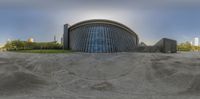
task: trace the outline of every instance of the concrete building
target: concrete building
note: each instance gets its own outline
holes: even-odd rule
[[[139,39],[136,33],[129,28],[122,24],[114,21],[106,20],[89,20],[81,22],[80,22],[74,25],[70,26],[67,24],[64,25],[64,30],[63,39],[60,41],[63,41],[63,48],[65,49],[69,49],[73,51],[85,52],[94,53],[102,53],[123,52],[134,51],[141,52],[155,52],[172,53],[176,53],[177,51],[177,41],[175,40],[164,38],[162,39],[157,43],[153,46],[148,46],[144,43],[138,44],[139,40]]]
[[[118,52],[122,52],[133,51],[137,48],[139,39],[136,33],[129,28],[122,24],[114,21],[106,20],[88,20],[86,21],[80,22],[76,24],[69,27],[69,25],[68,24],[64,25],[64,33],[63,37],[64,45],[64,49],[70,49],[74,51],[86,52],[93,53],[103,53]]]
[[[65,50],[70,49],[69,44],[69,26],[70,25],[66,24],[64,26],[64,32],[62,42],[63,40],[63,47]]]
[[[177,51],[177,41],[175,40],[170,39],[166,38],[164,38],[162,39],[155,44],[154,47],[156,49],[161,52],[166,53],[176,53]]]

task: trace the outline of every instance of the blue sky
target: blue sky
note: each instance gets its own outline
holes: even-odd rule
[[[37,41],[52,41],[55,34],[59,41],[63,33],[63,25],[67,23],[72,25],[80,21],[91,19],[107,19],[117,21],[129,27],[138,34],[140,40],[150,45],[154,44],[156,42],[160,39],[164,37],[175,39],[179,42],[189,41],[195,37],[200,37],[200,1],[196,0],[167,0],[163,1],[159,0],[0,0],[0,44],[6,42],[7,39],[17,39],[26,40],[30,37],[32,37]]]

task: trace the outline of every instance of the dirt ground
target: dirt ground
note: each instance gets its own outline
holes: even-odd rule
[[[59,54],[34,54],[22,53],[4,52],[0,52],[0,99],[200,99],[200,53],[194,52],[172,54],[152,53],[128,53],[97,54],[81,53]]]

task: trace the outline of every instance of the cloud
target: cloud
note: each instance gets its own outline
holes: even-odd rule
[[[1,23],[0,24],[1,28],[0,32],[4,37],[9,38],[4,33],[8,33],[16,38],[18,38],[25,39],[31,36],[38,39],[38,41],[49,41],[53,39],[53,35],[57,34],[57,37],[61,37],[63,32],[63,25],[67,23],[72,25],[80,21],[91,19],[108,19],[112,20],[117,21],[126,25],[132,29],[138,34],[142,41],[148,42],[151,44],[156,41],[162,37],[167,36],[167,37],[176,38],[175,33],[179,33],[184,32],[183,35],[187,35],[187,32],[196,32],[200,31],[196,28],[200,26],[198,19],[198,12],[200,8],[200,0],[0,0],[0,9],[1,15],[0,19]],[[24,33],[28,33],[27,35],[22,35]],[[1,35],[0,41],[2,41],[2,37]],[[45,38],[41,37],[45,35]],[[193,27],[190,26],[193,25]]]
[[[112,9],[118,9],[116,8],[125,9],[152,9],[158,8],[182,7],[191,7],[198,6],[200,5],[200,1],[198,0],[1,0],[0,2],[0,6],[5,8],[8,7],[13,7],[24,8],[22,7],[29,8],[35,8],[54,9],[58,9],[69,8],[69,10],[78,9],[88,8],[103,9],[107,8]]]

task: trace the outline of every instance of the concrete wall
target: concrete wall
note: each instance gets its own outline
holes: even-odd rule
[[[69,33],[68,29],[69,25],[67,24],[65,24],[64,27],[63,41],[63,47],[65,50],[69,49]]]
[[[158,48],[159,48],[160,52],[167,53],[176,53],[177,51],[177,41],[175,40],[170,39],[166,38],[164,38],[162,39],[155,44],[154,46]]]

